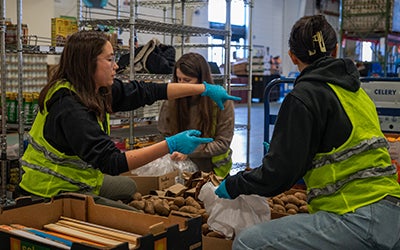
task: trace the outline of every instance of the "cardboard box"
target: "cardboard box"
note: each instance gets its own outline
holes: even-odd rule
[[[64,46],[67,38],[68,36],[69,35],[78,31],[77,22],[75,18],[67,17],[61,17],[59,18],[52,18],[51,21],[51,42],[52,46]]]
[[[121,174],[122,175],[131,177],[136,183],[137,185],[138,192],[139,192],[144,195],[150,194],[150,191],[157,190],[163,190],[175,184],[176,182],[176,178],[180,172],[177,170],[174,171],[163,175],[157,176],[140,176],[132,174],[128,172]]]
[[[388,133],[386,133],[384,134],[388,141],[389,145],[389,153],[391,157],[391,159],[396,161],[400,161],[400,134]]]
[[[232,248],[232,246],[233,240],[229,240],[221,238],[211,237],[206,236],[202,235],[203,250],[231,250]]]
[[[5,43],[8,45],[17,45],[18,40],[17,37],[17,31],[18,27],[17,24],[7,24],[6,27],[5,39]],[[28,26],[25,24],[20,25],[22,26],[22,31],[21,29],[22,35],[21,33],[22,39],[22,44],[27,44],[28,40]]]
[[[142,235],[137,241],[137,246],[133,249],[201,249],[202,244],[201,231],[201,217],[189,218],[173,215],[168,217],[164,217],[134,212],[132,211],[95,204],[92,197],[78,194],[67,193],[47,202],[42,202],[27,204],[19,204],[27,201],[17,203],[15,207],[1,211],[0,218],[0,224],[20,224],[30,227],[41,229],[44,225],[55,222],[62,216],[83,221],[134,233]],[[0,244],[3,249],[53,249],[43,243],[39,243],[20,236],[14,236],[4,230],[0,230]],[[71,249],[104,249],[106,248],[89,247],[82,244],[74,243]],[[121,243],[123,244],[108,249],[119,249],[123,250],[128,249],[128,243]],[[10,248],[11,243],[20,242],[20,248]]]

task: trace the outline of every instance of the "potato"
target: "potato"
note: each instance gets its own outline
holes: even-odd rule
[[[207,223],[209,216],[209,214],[207,213],[203,213],[202,215],[201,213],[202,221],[203,223]]]
[[[287,195],[288,201],[290,203],[292,203],[296,205],[300,205],[300,201],[296,196],[292,195]]]
[[[148,200],[146,200],[145,203],[145,205],[144,209],[145,213],[151,214],[155,214],[154,206],[152,201]]]
[[[286,205],[285,204],[282,200],[282,199],[277,197],[273,197],[272,199],[274,204],[278,204],[282,206]]]
[[[137,192],[133,194],[132,199],[135,200],[141,200],[142,198],[142,194],[138,192]]]
[[[169,208],[168,204],[165,204],[162,199],[157,199],[153,201],[154,211],[158,214],[164,216],[168,216],[170,212],[170,208]]]
[[[175,202],[173,203],[179,207],[181,207],[185,205],[185,199],[183,197],[179,196],[180,197],[176,197],[173,202]]]
[[[170,210],[179,211],[179,207],[177,205],[173,204],[171,205],[170,206]]]
[[[299,207],[299,212],[304,213],[308,213],[308,209],[307,205],[303,205]]]
[[[279,204],[274,204],[272,209],[273,211],[281,213],[285,213],[286,211],[285,207]]]
[[[287,212],[289,214],[297,214],[297,211],[294,209],[288,209]]]
[[[201,206],[193,197],[189,196],[185,199],[185,205],[194,207],[198,209],[201,209]]]
[[[284,195],[280,198],[282,202],[286,204],[287,202],[288,204],[288,197],[285,195]]]
[[[140,210],[144,210],[145,206],[145,201],[143,200],[133,200],[133,201],[129,203],[129,205],[135,208]]]
[[[198,214],[199,209],[196,208],[192,206],[184,205],[186,206],[182,206],[179,210],[179,211],[193,214]]]
[[[299,199],[302,200],[306,201],[307,199],[307,195],[305,193],[301,192],[295,192],[294,195],[295,196]]]
[[[295,210],[296,212],[300,209],[294,204],[292,203],[287,203],[285,206],[285,208],[287,211],[291,209]]]
[[[209,225],[207,223],[203,223],[201,228],[202,230],[202,235],[208,235],[206,234],[210,232]]]
[[[303,200],[300,200],[300,204],[297,206],[300,206],[307,205],[307,201]]]

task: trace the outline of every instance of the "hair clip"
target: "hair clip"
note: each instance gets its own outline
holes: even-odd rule
[[[314,35],[313,34],[312,39],[313,45],[316,41],[317,42],[319,46],[320,52],[326,52],[326,48],[322,34],[322,33],[323,32],[319,31]],[[313,50],[308,50],[309,56],[316,54],[316,50],[315,49]]]

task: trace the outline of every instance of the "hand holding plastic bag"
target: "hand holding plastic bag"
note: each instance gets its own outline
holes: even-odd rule
[[[207,223],[212,230],[222,233],[228,238],[233,238],[234,235],[238,235],[243,229],[256,224],[270,220],[270,209],[266,198],[256,195],[241,195],[233,200],[219,198],[215,193],[216,188],[210,181],[209,183],[204,184],[200,191],[198,198],[202,201],[209,216]]]

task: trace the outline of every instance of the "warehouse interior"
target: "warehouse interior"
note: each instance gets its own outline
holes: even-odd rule
[[[191,215],[186,212],[163,215],[140,213],[99,205],[89,196],[71,193],[62,194],[51,199],[44,199],[40,196],[24,197],[17,190],[23,172],[20,161],[28,144],[27,136],[36,116],[39,93],[48,82],[52,70],[57,67],[67,38],[82,29],[102,31],[108,35],[115,52],[115,60],[120,68],[117,78],[127,82],[132,80],[165,83],[173,82],[171,72],[136,71],[122,62],[125,55],[136,55],[134,48],[163,45],[173,49],[176,60],[187,52],[199,53],[207,60],[215,83],[221,85],[231,95],[241,97],[240,101],[234,101],[234,131],[230,147],[232,151],[230,177],[240,171],[259,168],[267,151],[263,143],[270,142],[279,108],[286,95],[293,89],[293,83],[300,72],[288,54],[290,32],[294,23],[303,16],[322,14],[336,32],[338,40],[338,58],[351,58],[358,69],[364,89],[376,106],[381,129],[389,142],[390,157],[400,172],[400,118],[398,86],[400,82],[400,0],[394,0],[230,0],[4,0],[0,0],[1,78],[2,121],[1,136],[1,157],[0,242],[11,249],[21,249],[25,246],[50,247],[45,249],[127,249],[232,249],[233,238],[211,230],[214,234],[204,235],[204,217]],[[110,137],[121,151],[144,148],[163,140],[158,129],[158,119],[162,100],[132,111],[112,113],[110,122],[111,128]],[[149,174],[124,173],[133,179],[143,195],[164,197],[166,203],[180,196],[199,198],[199,178],[209,178],[208,182],[221,179],[195,173],[186,180],[191,186],[182,187],[183,169],[176,170],[170,173],[161,172]],[[95,242],[99,234],[90,236],[87,243],[73,241],[63,242],[38,241],[39,236],[32,237],[14,232],[5,226],[19,224],[48,233],[58,219],[66,219],[65,224],[74,222],[104,230],[103,236],[114,230],[116,234],[123,230],[128,232],[124,239],[113,236],[115,241]],[[306,195],[307,189],[302,181],[288,191],[284,195]],[[294,215],[273,211],[268,219]],[[10,248],[16,241],[21,248]],[[300,201],[295,213],[300,213]]]

